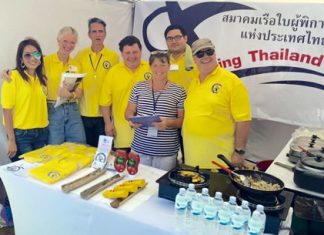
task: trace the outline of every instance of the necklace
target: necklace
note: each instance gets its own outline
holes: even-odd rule
[[[153,115],[155,115],[157,103],[159,98],[160,98],[162,92],[159,92],[159,93],[156,98],[155,100],[155,96],[153,87],[154,85],[153,80],[152,79],[152,90],[153,106]],[[167,79],[162,89],[161,90],[161,91],[165,89],[168,83],[168,81]]]
[[[89,53],[90,63],[91,61],[91,66],[94,72],[94,79],[96,79],[96,75],[99,64],[102,57],[102,54],[100,54],[100,56],[97,62],[96,66],[94,66],[92,59],[90,54]]]

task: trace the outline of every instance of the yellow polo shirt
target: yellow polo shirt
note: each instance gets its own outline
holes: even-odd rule
[[[98,117],[102,116],[99,109],[99,98],[102,87],[104,80],[107,75],[110,68],[119,62],[119,58],[118,54],[114,51],[106,48],[103,48],[98,54],[92,51],[91,48],[87,48],[82,50],[77,54],[76,59],[79,63],[81,67],[81,72],[88,74],[83,79],[80,88],[83,89],[83,96],[80,101],[80,115],[88,117]]]
[[[57,91],[60,84],[61,78],[62,73],[67,72],[79,72],[79,67],[80,67],[78,63],[75,59],[69,58],[69,59],[66,65],[64,65],[62,61],[59,60],[57,53],[53,53],[55,54],[48,55],[44,57],[45,70],[48,81],[47,85],[48,91],[47,99],[52,101],[57,99]]]
[[[114,142],[114,146],[118,148],[123,148],[130,147],[133,139],[134,131],[130,127],[128,122],[125,118],[125,112],[128,105],[130,94],[135,84],[141,81],[150,79],[152,76],[149,65],[146,61],[141,61],[140,65],[135,72],[132,71],[122,62],[112,68],[109,73],[104,83],[100,98],[100,106],[112,106],[112,113],[115,129],[117,133]]]
[[[33,77],[28,75],[30,82],[24,81],[16,69],[11,72],[11,82],[4,81],[1,91],[1,104],[3,109],[12,109],[13,117],[13,128],[24,129],[43,128],[48,125],[48,119],[46,99],[45,88],[40,84],[39,80]]]
[[[247,121],[251,120],[251,108],[247,89],[241,80],[234,74],[218,66],[201,84],[199,77],[194,78],[188,90],[187,98],[185,102],[185,115],[182,129],[183,135],[185,154],[185,163],[192,166],[198,165],[202,168],[214,168],[215,166],[211,164],[212,159],[217,161],[217,155],[222,154],[230,158],[234,149],[234,142],[235,122]]]
[[[198,70],[195,64],[193,69],[189,71],[186,71],[185,66],[185,53],[175,60],[171,54],[170,59],[170,70],[168,74],[168,79],[173,82],[184,88],[187,92],[189,86],[191,82],[194,77],[198,76]]]

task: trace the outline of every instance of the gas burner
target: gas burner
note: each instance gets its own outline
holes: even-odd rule
[[[275,211],[279,211],[285,207],[285,196],[281,195],[275,196],[271,195],[267,196],[268,195],[263,195],[257,196],[242,192],[238,190],[236,195],[239,201],[246,200],[249,202],[249,206],[254,209],[256,208],[257,204],[260,204],[264,206],[265,213],[266,212]]]

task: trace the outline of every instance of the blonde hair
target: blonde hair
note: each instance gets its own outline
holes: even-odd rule
[[[77,39],[78,39],[78,35],[77,31],[72,27],[70,26],[66,26],[62,28],[61,28],[58,33],[57,38],[58,41],[64,36],[68,34],[71,34],[75,36],[76,38]]]

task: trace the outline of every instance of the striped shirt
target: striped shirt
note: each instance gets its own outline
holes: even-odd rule
[[[148,81],[144,81],[137,84],[133,89],[130,98],[130,102],[137,105],[137,116],[146,116],[157,115],[161,117],[176,118],[178,110],[182,110],[186,96],[185,90],[176,84],[169,82],[169,86],[165,89],[154,93],[155,103],[153,100],[152,90]],[[177,154],[179,147],[178,132],[178,128],[169,128],[162,131],[158,130],[157,137],[148,136],[148,127],[141,127],[135,129],[134,139],[132,145],[132,149],[137,152],[142,154],[161,157],[170,156]],[[154,102],[156,105],[154,113]]]

